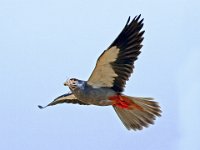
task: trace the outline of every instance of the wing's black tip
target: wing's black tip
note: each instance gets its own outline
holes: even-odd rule
[[[127,26],[129,22],[131,17],[129,16],[127,21],[126,24]]]
[[[47,107],[47,106],[44,107],[40,105],[38,105],[38,108],[43,109]]]

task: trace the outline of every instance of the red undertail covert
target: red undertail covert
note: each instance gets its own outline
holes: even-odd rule
[[[109,96],[109,100],[112,100],[113,104],[111,105],[116,106],[120,108],[127,109],[134,109],[143,110],[143,108],[135,103],[131,100],[124,96],[120,95],[115,95],[110,97]]]

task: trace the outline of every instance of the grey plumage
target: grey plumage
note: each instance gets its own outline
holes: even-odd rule
[[[64,83],[65,86],[68,86],[71,92],[60,96],[55,99],[45,107],[40,106],[38,108],[44,108],[48,106],[52,106],[57,104],[66,103],[70,103],[84,105],[113,106],[114,109],[122,122],[127,129],[140,130],[144,127],[148,127],[149,124],[153,124],[156,116],[160,116],[161,112],[159,105],[152,98],[138,97],[133,97],[122,94],[126,83],[134,69],[134,63],[141,51],[144,31],[141,31],[143,26],[143,19],[140,19],[141,15],[137,16],[130,22],[130,16],[125,26],[121,32],[111,45],[102,53],[98,59],[95,67],[91,75],[87,81],[80,80],[75,78],[71,78]]]

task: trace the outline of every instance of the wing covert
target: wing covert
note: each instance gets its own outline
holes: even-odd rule
[[[130,22],[130,16],[125,26],[121,32],[111,45],[109,46],[107,50],[104,51],[98,59],[95,68],[92,73],[89,79],[88,80],[88,84],[93,86],[96,87],[109,87],[113,88],[116,92],[122,92],[124,89],[126,82],[129,78],[131,74],[133,71],[134,65],[134,61],[138,59],[137,58],[140,53],[140,49],[142,48],[141,42],[143,41],[143,37],[144,31],[141,31],[141,30],[143,26],[143,19],[139,20],[141,15],[137,16]]]
[[[38,107],[42,109],[48,107],[48,106],[52,106],[57,104],[68,103],[76,104],[85,105],[90,105],[88,104],[87,104],[83,102],[82,102],[75,97],[72,93],[68,93],[64,94],[56,98],[50,103],[44,107],[39,105]]]

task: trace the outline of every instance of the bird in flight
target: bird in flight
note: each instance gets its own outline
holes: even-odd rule
[[[50,103],[44,107],[39,105],[38,107],[42,109],[48,106],[64,103],[69,103],[85,105],[112,106],[124,125],[128,130],[140,130],[144,127],[148,127],[149,124],[153,124],[156,116],[160,116],[161,112],[160,107],[157,102],[153,101],[153,98],[145,97],[138,97],[128,96],[123,93],[125,86],[126,82],[129,78],[134,68],[134,63],[137,59],[141,51],[144,31],[142,30],[143,24],[143,19],[140,19],[141,15],[134,17],[132,21],[130,21],[130,16],[125,26],[121,32],[111,45],[101,54],[96,63],[96,65],[91,75],[87,81],[80,80],[75,78],[71,78],[64,83],[64,85],[69,87],[70,91],[69,93],[60,96],[55,99]]]

